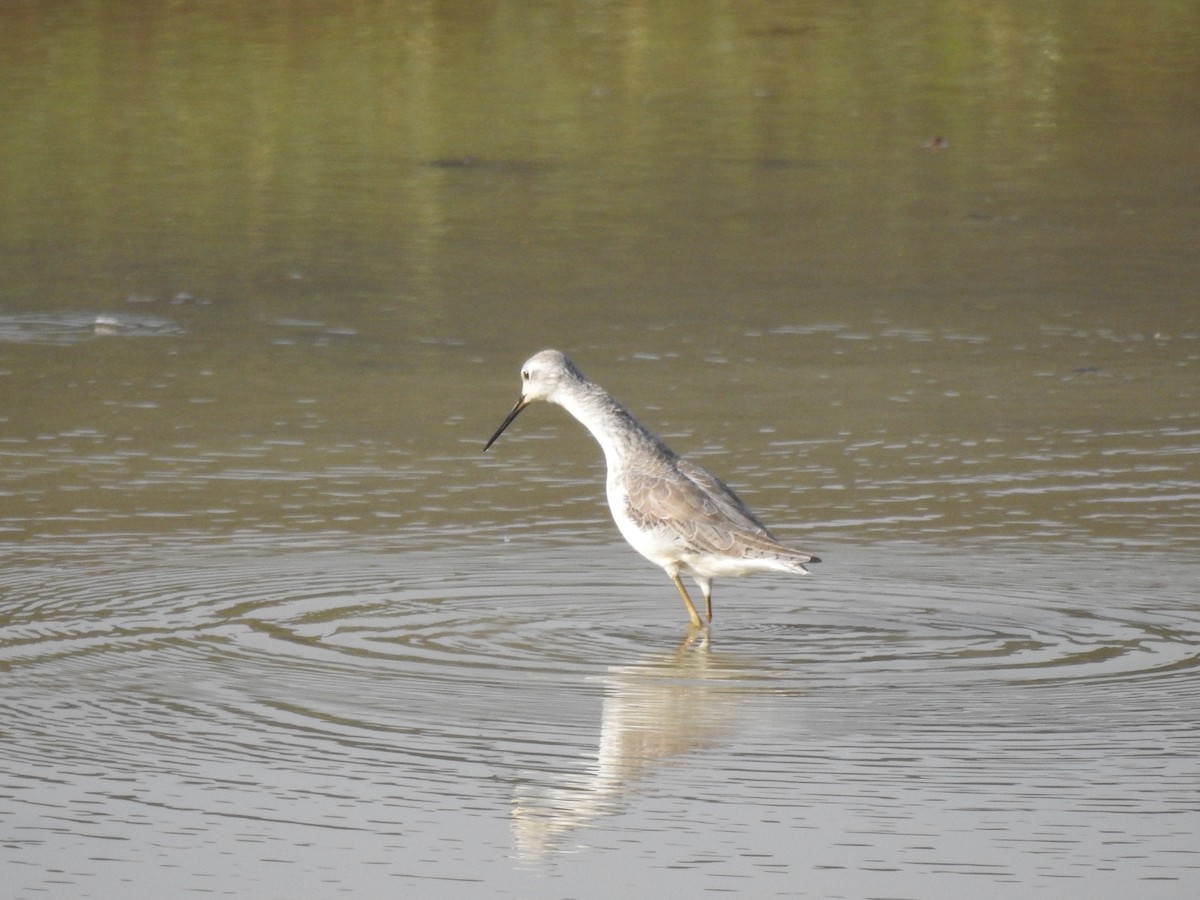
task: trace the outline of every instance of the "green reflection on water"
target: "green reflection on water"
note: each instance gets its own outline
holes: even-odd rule
[[[1115,484],[1166,485],[1151,517],[1174,501],[1192,508],[1182,453],[1196,420],[1196,167],[1200,11],[1191,4],[999,4],[613,4],[587,5],[344,3],[307,7],[227,2],[193,4],[115,3],[6,4],[0,8],[0,267],[0,314],[43,310],[161,317],[180,332],[134,344],[83,334],[75,347],[4,346],[4,436],[18,442],[8,462],[22,509],[220,510],[255,508],[254,520],[321,522],[371,509],[386,517],[410,515],[406,497],[421,496],[435,518],[514,503],[512,483],[472,496],[480,471],[461,463],[511,400],[516,364],[541,346],[560,345],[681,451],[736,450],[712,467],[752,493],[757,478],[822,520],[870,520],[872,491],[901,494],[895,517],[1003,521],[1017,498],[971,473],[1035,483],[1018,516],[1054,525],[1065,515],[1050,489],[1075,489],[1073,522]],[[595,479],[592,452],[559,421],[562,445],[532,457],[552,481],[577,486]],[[1078,435],[1090,480],[1068,467],[1075,451],[1059,429]],[[253,478],[311,487],[329,477],[330,489],[259,488]],[[99,499],[76,503],[79,472]],[[49,448],[72,462],[36,469]]]

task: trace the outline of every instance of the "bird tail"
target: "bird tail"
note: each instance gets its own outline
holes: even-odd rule
[[[811,574],[806,565],[821,562],[819,557],[798,551],[793,551],[791,555],[783,557],[779,560],[788,571],[794,572],[800,574]]]

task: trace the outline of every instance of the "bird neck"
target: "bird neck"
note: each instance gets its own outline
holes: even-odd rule
[[[603,449],[609,467],[620,464],[633,447],[649,444],[661,447],[661,442],[635,419],[631,413],[602,388],[592,382],[583,382],[573,390],[556,399],[558,403],[586,427]]]

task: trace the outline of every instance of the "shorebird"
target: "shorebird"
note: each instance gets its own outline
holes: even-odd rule
[[[484,447],[486,452],[524,408],[539,400],[560,405],[586,427],[603,449],[607,466],[606,490],[611,513],[622,535],[637,552],[666,571],[684,603],[693,629],[704,624],[679,576],[690,575],[704,595],[707,621],[712,620],[712,579],[768,571],[809,574],[805,564],[820,562],[818,557],[780,544],[731,489],[709,471],[679,456],[645,428],[603,388],[587,379],[562,352],[544,349],[525,362],[521,370],[522,388],[518,401]]]

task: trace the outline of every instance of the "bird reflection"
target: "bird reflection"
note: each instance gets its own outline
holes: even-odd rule
[[[707,630],[698,637],[686,641],[673,653],[655,655],[635,664],[611,668],[606,675],[597,761],[578,773],[561,773],[550,783],[517,785],[512,814],[512,825],[517,852],[524,858],[537,858],[559,849],[568,834],[620,809],[622,798],[633,783],[654,767],[665,765],[686,753],[713,746],[734,729],[739,696],[747,689],[737,670],[723,665],[709,650]]]

